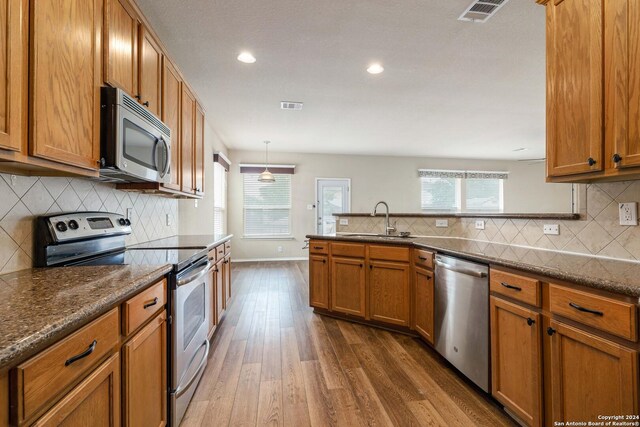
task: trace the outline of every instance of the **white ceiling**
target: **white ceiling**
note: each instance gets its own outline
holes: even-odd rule
[[[484,25],[456,20],[472,0],[189,0],[136,0],[205,105],[208,120],[228,147],[236,149],[262,149],[262,140],[270,139],[272,151],[507,159],[544,157],[545,125],[545,11],[532,0],[512,0]],[[258,58],[253,66],[237,62],[236,55],[247,49]],[[305,102],[303,111],[280,111],[282,100]],[[365,70],[372,61],[380,61],[386,69],[382,75],[369,75]],[[524,152],[512,152],[521,146],[530,149]]]

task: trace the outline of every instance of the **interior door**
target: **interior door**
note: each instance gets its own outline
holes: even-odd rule
[[[345,213],[350,211],[350,179],[317,179],[317,230],[318,234],[332,234],[336,232],[336,217],[333,216],[334,213]]]

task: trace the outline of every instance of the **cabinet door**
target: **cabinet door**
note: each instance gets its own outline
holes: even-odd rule
[[[409,326],[410,314],[410,268],[408,264],[403,263],[379,261],[371,261],[369,265],[369,289],[368,293],[369,307],[369,315],[372,320],[403,326]]]
[[[181,118],[181,92],[182,80],[177,70],[167,57],[163,57],[162,87],[162,120],[171,130],[171,161],[170,168],[171,178],[169,183],[163,184],[167,187],[176,190],[181,190],[181,132],[180,126]]]
[[[211,288],[210,293],[211,296],[209,300],[210,319],[209,320],[208,335],[210,339],[216,327],[217,323],[217,310],[216,301],[217,295],[216,288],[215,271],[215,267],[211,267],[209,273],[209,279]]]
[[[102,426],[109,427],[116,427],[120,425],[120,362],[119,355],[115,354],[101,365],[36,422],[32,425],[40,427],[58,426],[63,425],[69,427]]]
[[[423,268],[415,267],[414,278],[414,282],[415,290],[414,295],[415,301],[414,306],[415,320],[414,329],[424,338],[429,342],[433,344],[434,321],[434,285],[433,272]]]
[[[351,258],[331,257],[331,308],[332,310],[365,318],[366,285],[365,270],[364,265],[366,260],[359,258]]]
[[[132,338],[123,348],[124,364],[123,368],[124,388],[124,418],[128,426],[164,426],[167,422],[167,368],[166,313],[163,311]]]
[[[623,168],[640,166],[640,35],[637,30],[640,25],[640,3],[634,0],[612,0],[605,3],[605,65],[605,81],[607,90],[605,102],[605,118],[606,140],[613,145],[613,152],[608,154],[617,159],[612,160],[614,167]]]
[[[542,382],[541,323],[539,314],[520,306],[492,296],[490,296],[491,333],[492,395],[529,426],[540,426],[542,422]]]
[[[43,1],[31,1],[31,68],[31,134],[30,155],[97,171],[100,152],[100,88],[102,83],[101,62],[101,46],[103,7],[102,0],[62,0],[57,2]]]
[[[232,296],[231,281],[231,260],[230,256],[226,256],[223,263],[223,275],[224,287],[225,303],[224,305],[225,309],[228,309],[230,305]]]
[[[26,96],[25,85],[27,76],[26,63],[28,46],[27,44],[26,23],[28,4],[26,0],[4,1],[0,3],[0,34],[5,36],[0,38],[0,92],[0,148],[16,151],[20,151],[23,146],[23,138],[26,138],[22,123],[22,118],[27,112],[23,110],[23,102]]]
[[[329,309],[329,268],[328,257],[324,255],[309,255],[309,292],[310,306],[318,308]]]
[[[603,169],[602,155],[604,143],[603,116],[603,0],[552,0],[547,3],[547,172],[548,176],[564,176],[593,171],[599,171]]]
[[[204,119],[204,112],[199,104],[196,104],[195,117],[195,124],[194,145],[195,149],[194,160],[194,171],[195,193],[199,195],[204,195],[205,168],[205,152],[204,129],[205,122]]]
[[[223,270],[222,265],[223,261],[220,261],[215,265],[214,270],[215,275],[216,297],[216,324],[219,324],[220,320],[221,320],[225,310],[225,291]]]
[[[552,415],[553,420],[566,420],[599,421],[598,416],[605,414],[628,415],[638,413],[638,353],[607,340],[552,320],[551,324],[551,365]]]
[[[181,97],[181,146],[181,189],[183,192],[194,193],[194,152],[195,106],[196,104],[194,96],[187,86],[183,83]]]
[[[139,20],[128,0],[107,0],[105,27],[105,46],[104,50],[105,64],[105,82],[122,89],[130,95],[140,99],[140,95],[138,91],[138,32]]]
[[[139,86],[140,102],[150,110],[156,116],[161,116],[161,95],[162,59],[163,57],[161,49],[151,35],[143,25],[140,25],[139,40],[139,77],[138,75]]]

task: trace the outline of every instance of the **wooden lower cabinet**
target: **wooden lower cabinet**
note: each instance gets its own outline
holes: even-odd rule
[[[163,426],[167,424],[167,339],[166,314],[163,310],[160,314],[123,346],[123,375],[124,389],[123,404],[125,425],[136,426]]]
[[[210,297],[208,302],[210,314],[210,317],[208,327],[208,337],[211,338],[216,329],[217,323],[217,307],[216,309],[217,300],[215,266],[212,266],[209,271],[210,293]]]
[[[9,384],[7,372],[0,375],[0,426],[7,426],[9,423]]]
[[[96,369],[92,373],[38,420],[32,425],[45,427],[62,425],[72,427],[98,426],[113,427],[119,426],[121,417],[120,408],[120,355],[116,353]]]
[[[224,277],[222,265],[222,260],[215,265],[214,270],[214,281],[216,293],[216,326],[220,322],[225,311],[225,294]]]
[[[230,305],[232,296],[231,281],[231,259],[228,254],[224,259],[222,266],[222,274],[224,286],[224,307],[226,311]]]
[[[366,290],[365,259],[353,258],[331,257],[331,310],[364,318],[365,316]]]
[[[329,267],[328,256],[324,255],[315,255],[311,254],[309,257],[309,292],[310,306],[317,308],[329,309]]]
[[[522,306],[491,296],[490,301],[491,345],[492,395],[528,426],[541,426],[543,421],[542,412],[542,347],[540,314]]]
[[[434,336],[434,277],[432,271],[419,267],[415,267],[414,272],[414,330],[430,343],[433,344]]]
[[[401,326],[409,326],[410,320],[410,268],[408,263],[380,261],[370,261],[369,266],[369,287],[368,291],[369,307],[369,316],[373,320]]]
[[[551,336],[551,384],[552,420],[557,421],[573,420],[582,421],[600,421],[597,416],[606,415],[625,415],[638,414],[639,409],[638,382],[638,352],[554,320],[551,320],[549,332]]]

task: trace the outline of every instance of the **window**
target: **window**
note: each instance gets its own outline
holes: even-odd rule
[[[428,211],[469,211],[500,212],[504,210],[504,202],[503,183],[509,174],[505,172],[481,172],[426,170],[418,170],[421,181],[421,209]]]
[[[226,179],[227,173],[224,166],[219,163],[215,163],[214,166],[214,234],[224,234],[226,229],[226,200],[227,184]]]
[[[244,185],[243,195],[244,203],[244,237],[286,237],[291,235],[291,174],[274,174],[275,182],[271,183],[258,182],[259,173],[243,173]]]

